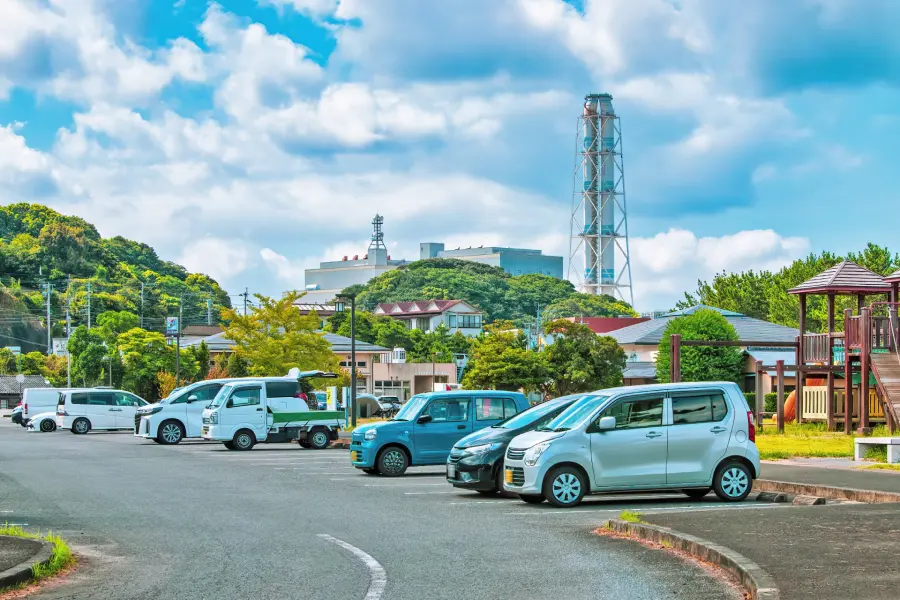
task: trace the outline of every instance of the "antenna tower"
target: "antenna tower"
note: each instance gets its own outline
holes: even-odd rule
[[[370,250],[377,249],[386,249],[384,242],[384,234],[382,228],[384,220],[383,216],[377,214],[372,221],[373,231],[369,248]]]
[[[611,94],[590,94],[585,97],[583,113],[578,120],[570,233],[568,277],[581,292],[596,295],[609,295],[633,305],[633,297],[629,251],[620,122],[614,111]]]

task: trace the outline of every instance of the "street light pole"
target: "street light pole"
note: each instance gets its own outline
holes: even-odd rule
[[[351,426],[355,428],[357,424],[357,401],[356,397],[357,391],[356,376],[357,378],[356,363],[355,324],[355,301],[356,295],[350,296],[351,304],[351,390],[350,395],[351,417]]]

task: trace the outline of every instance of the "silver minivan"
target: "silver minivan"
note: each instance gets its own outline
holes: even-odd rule
[[[702,382],[611,388],[587,395],[543,427],[516,437],[510,442],[504,462],[504,488],[529,503],[549,502],[558,507],[577,506],[586,494],[629,491],[681,490],[691,498],[701,498],[711,490],[724,501],[740,501],[747,497],[760,470],[760,458],[755,443],[755,424],[753,414],[738,386],[729,382]]]

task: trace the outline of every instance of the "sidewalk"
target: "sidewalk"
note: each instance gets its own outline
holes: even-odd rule
[[[643,515],[645,521],[699,537],[727,547],[754,561],[774,579],[783,600],[896,600],[900,595],[900,571],[897,567],[897,550],[900,546],[900,505],[890,504],[869,505],[843,504],[818,507],[782,507],[769,509],[734,511],[710,511]]]
[[[52,555],[52,548],[50,544],[43,541],[12,536],[0,535],[0,588],[6,588],[32,579],[32,565],[36,563],[48,564]]]
[[[736,512],[728,511],[706,511],[643,515],[645,521],[699,537],[734,550],[755,562],[774,579],[784,600],[894,600],[900,596],[900,571],[897,567],[897,555],[900,550],[900,504],[834,504],[820,507],[797,507],[789,506]],[[891,472],[860,471],[835,466],[836,462],[823,461],[820,465],[762,463],[760,479],[844,488],[850,488],[900,493],[900,476]]]
[[[765,462],[761,466],[760,479],[848,488],[863,489],[900,493],[900,475],[894,472],[886,471],[870,471],[823,467],[774,464]]]

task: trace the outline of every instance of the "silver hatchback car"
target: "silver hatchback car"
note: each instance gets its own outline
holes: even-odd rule
[[[504,462],[504,490],[518,494],[524,502],[539,503],[545,500],[558,507],[577,506],[586,494],[629,491],[682,490],[690,497],[701,498],[711,490],[724,501],[741,501],[748,495],[760,470],[760,458],[755,443],[755,426],[753,414],[738,386],[729,382],[701,382],[613,388],[590,394],[575,403],[543,427],[516,437],[510,442]]]

